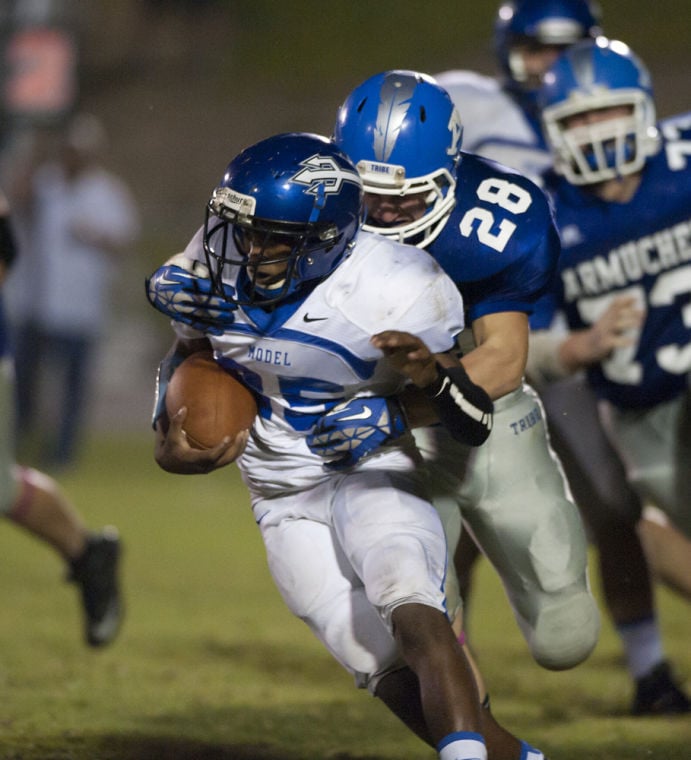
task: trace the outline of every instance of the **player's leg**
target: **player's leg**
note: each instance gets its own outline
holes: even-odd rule
[[[447,601],[443,594],[446,550],[445,538],[438,514],[428,502],[419,498],[419,482],[408,474],[365,470],[342,483],[334,503],[334,525],[345,552],[358,575],[363,579],[369,599],[390,625],[402,658],[416,677],[421,707],[431,739],[444,758],[446,753],[459,752],[458,757],[475,757],[480,750],[476,745],[492,723],[491,714],[483,721],[474,672],[449,623]],[[520,757],[505,752],[497,740],[501,735],[514,750],[521,744],[495,723],[493,737],[484,737],[492,757]],[[372,510],[373,494],[378,509]]]
[[[0,509],[6,516],[38,538],[49,544],[68,561],[75,559],[85,550],[88,536],[86,525],[52,479],[34,470],[17,466],[14,462],[13,429],[14,411],[13,402],[13,378],[11,361],[4,361],[0,369],[0,418],[2,426],[0,433],[0,458],[2,475],[0,479],[4,496],[0,501]]]
[[[368,600],[363,585],[344,554],[331,526],[324,522],[304,517],[283,517],[276,512],[294,501],[297,515],[302,514],[305,500],[323,499],[327,503],[329,496],[328,489],[322,485],[307,493],[271,500],[259,524],[266,552],[268,567],[277,588],[290,611],[309,626],[315,635],[342,666],[352,673],[358,686],[366,687],[370,674],[393,667],[400,662],[395,643],[380,616]],[[264,502],[258,501],[255,505],[255,515],[264,510]]]
[[[601,580],[605,600],[616,624],[654,616],[653,592],[647,562],[635,528],[643,508],[637,494],[628,486],[623,466],[601,428],[595,396],[581,377],[572,377],[545,387],[540,396],[546,411],[551,443],[560,459],[576,502],[583,517],[591,539],[598,549]]]
[[[423,715],[418,678],[409,667],[403,667],[382,675],[378,680],[374,692],[400,720],[420,738],[431,746],[433,746]],[[518,739],[497,722],[490,708],[489,700],[485,699],[480,709],[481,731],[486,743],[488,760],[544,760],[543,754],[525,742]]]
[[[108,527],[98,532],[89,531],[79,514],[53,478],[36,470],[16,466],[15,477],[18,484],[18,496],[7,515],[13,522],[52,547],[64,558],[68,566],[68,580],[78,585],[83,608],[85,639],[89,645],[97,647],[111,643],[116,637],[122,622],[123,610],[119,579],[120,539],[114,527]]]
[[[313,519],[293,519],[308,511],[313,517],[318,512],[307,505],[321,499],[326,505],[331,502],[330,484],[323,484],[307,494],[271,500],[267,510],[267,502],[255,502],[255,514],[263,514],[259,524],[265,544],[270,571],[279,590],[291,611],[306,622],[334,657],[353,674],[358,686],[369,688],[414,732],[429,744],[433,743],[422,708],[419,683],[402,661],[395,641],[381,614],[370,602],[359,573],[355,571],[336,533],[356,545],[350,553],[360,554],[362,548],[368,556],[370,547],[364,547],[348,525],[349,519],[341,514],[337,529]],[[357,500],[367,512],[362,529],[367,536],[388,534],[388,520],[381,501],[381,490],[367,477]],[[443,614],[443,594],[436,585],[433,594],[439,609],[431,608],[436,623],[441,617],[447,633],[449,625]],[[519,760],[520,754],[490,754],[491,760]],[[377,572],[375,563],[368,561],[368,574]],[[290,519],[280,519],[283,508]],[[443,566],[443,553],[441,563],[433,562],[434,567]]]
[[[684,543],[688,541],[691,529],[691,514],[689,492],[691,449],[691,400],[688,392],[668,402],[645,410],[621,411],[603,403],[600,410],[603,426],[626,466],[628,478],[642,499],[654,502],[680,530]],[[691,711],[691,701],[676,682],[667,663],[661,660],[651,671],[638,679],[632,711],[636,714],[678,713]]]
[[[680,532],[663,512],[656,507],[646,506],[643,510],[642,516],[637,526],[650,568],[655,578],[664,585],[688,601],[691,601],[691,541]]]
[[[622,411],[603,401],[600,405],[600,414],[604,429],[620,456],[625,467],[628,480],[644,502],[653,504],[664,512],[673,523],[687,538],[691,537],[691,469],[688,464],[691,459],[691,390],[667,402],[644,410]]]
[[[665,659],[655,606],[651,574],[645,551],[636,527],[642,511],[640,499],[627,483],[624,468],[601,427],[595,396],[582,378],[573,377],[546,387],[540,396],[546,408],[552,444],[563,465],[574,496],[598,552],[599,572],[605,601],[623,645],[630,675],[637,682],[650,675]]]
[[[458,494],[459,480],[467,470],[472,460],[470,447],[463,448],[463,457],[447,463],[437,448],[439,441],[435,431],[428,428],[414,430],[416,442],[425,457],[438,460],[427,485],[427,490],[442,521],[447,542],[451,555],[448,568],[447,591],[450,602],[449,611],[457,637],[468,627],[470,596],[474,566],[481,554],[468,530],[463,529],[460,504]],[[458,597],[457,609],[453,608],[452,601]],[[463,620],[460,615],[461,601],[463,610]]]
[[[8,515],[14,522],[36,537],[48,544],[69,562],[73,561],[83,553],[87,545],[89,532],[82,518],[66,497],[53,478],[34,469],[16,466],[14,473],[19,495]]]
[[[488,441],[473,454],[472,466],[459,489],[464,519],[484,553],[498,572],[511,603],[516,619],[536,661],[544,667],[557,670],[572,667],[585,659],[595,646],[599,630],[599,612],[588,585],[586,539],[580,516],[570,497],[560,465],[549,445],[541,406],[533,390],[525,387],[495,401],[494,430]]]
[[[122,606],[119,587],[118,566],[120,551],[119,539],[113,528],[99,533],[90,533],[81,517],[54,479],[33,469],[20,467],[14,463],[13,428],[13,411],[14,407],[12,373],[11,365],[6,361],[0,369],[0,513],[57,551],[68,563],[69,579],[79,584],[84,612],[86,641],[94,647],[109,643],[114,639],[119,629],[122,617]]]

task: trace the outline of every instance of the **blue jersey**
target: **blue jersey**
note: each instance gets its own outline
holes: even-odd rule
[[[441,234],[425,248],[437,261],[456,284],[463,296],[468,323],[488,314],[509,311],[517,311],[530,314],[537,299],[553,286],[560,249],[558,234],[546,196],[531,180],[509,168],[472,154],[463,153],[457,175],[456,204]]]
[[[633,296],[646,316],[632,346],[615,350],[611,357],[588,370],[589,378],[597,394],[622,408],[641,408],[669,400],[686,388],[691,367],[691,112],[662,122],[660,128],[663,139],[661,150],[647,161],[643,171],[641,183],[632,199],[626,203],[604,202],[589,192],[554,177],[548,179],[554,198],[562,245],[557,303],[564,310],[570,329],[583,329],[594,323],[617,295]]]

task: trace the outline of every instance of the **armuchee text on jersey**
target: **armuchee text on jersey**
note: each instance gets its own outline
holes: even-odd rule
[[[570,303],[581,297],[597,295],[608,292],[613,288],[626,286],[641,280],[646,276],[654,276],[661,272],[691,261],[691,220],[687,220],[655,233],[624,244],[611,250],[606,256],[597,256],[561,271],[565,300]]]

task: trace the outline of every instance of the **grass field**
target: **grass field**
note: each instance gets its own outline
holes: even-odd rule
[[[436,755],[410,734],[370,695],[353,689],[349,676],[330,660],[305,627],[286,611],[267,573],[260,537],[249,512],[248,500],[234,468],[205,477],[170,476],[158,470],[152,460],[150,439],[94,441],[84,465],[61,481],[91,525],[117,523],[125,540],[124,583],[127,599],[127,619],[120,638],[108,649],[94,652],[82,645],[76,589],[62,582],[63,566],[53,552],[6,522],[0,525],[0,582],[5,600],[0,618],[0,759],[19,760],[429,760]],[[689,760],[691,756],[691,719],[633,719],[625,716],[631,695],[616,639],[607,620],[597,649],[587,663],[568,673],[547,673],[532,663],[495,578],[484,563],[478,579],[471,628],[480,662],[491,687],[495,715],[516,733],[545,750],[552,760]],[[667,652],[684,678],[691,676],[690,606],[661,591],[659,601]]]

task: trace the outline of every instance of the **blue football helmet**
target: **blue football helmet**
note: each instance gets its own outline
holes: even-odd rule
[[[354,166],[332,141],[319,135],[304,133],[287,133],[268,138],[246,149],[230,162],[221,181],[208,202],[203,237],[205,256],[216,294],[239,305],[259,304],[263,306],[273,305],[293,294],[304,292],[329,275],[349,253],[362,222],[363,208],[362,183]],[[226,265],[235,265],[241,268],[238,291],[230,294],[222,279]],[[276,264],[281,264],[280,273],[267,278],[266,273],[277,269]],[[259,258],[248,253],[252,249],[261,251]],[[275,255],[269,251],[277,246],[281,251]]]
[[[459,161],[462,138],[461,119],[448,93],[430,76],[413,71],[395,70],[376,74],[351,92],[339,110],[333,140],[352,160],[361,176],[366,193],[401,197],[424,193],[426,205],[425,215],[414,221],[390,227],[374,226],[371,220],[365,219],[364,229],[389,237],[424,247],[439,235],[455,203],[456,170]]]
[[[533,103],[539,83],[531,80],[524,63],[521,46],[549,46],[566,47],[588,37],[593,38],[600,34],[600,10],[598,5],[590,0],[511,0],[500,5],[495,22],[494,37],[495,51],[509,87],[522,97]]]
[[[647,158],[659,150],[659,141],[650,75],[646,67],[624,43],[600,37],[595,40],[586,40],[568,49],[547,72],[539,97],[546,139],[554,155],[554,168],[574,185],[587,185],[626,175],[641,170]],[[623,107],[623,113],[604,120],[588,121],[576,118],[589,112],[618,107]]]

